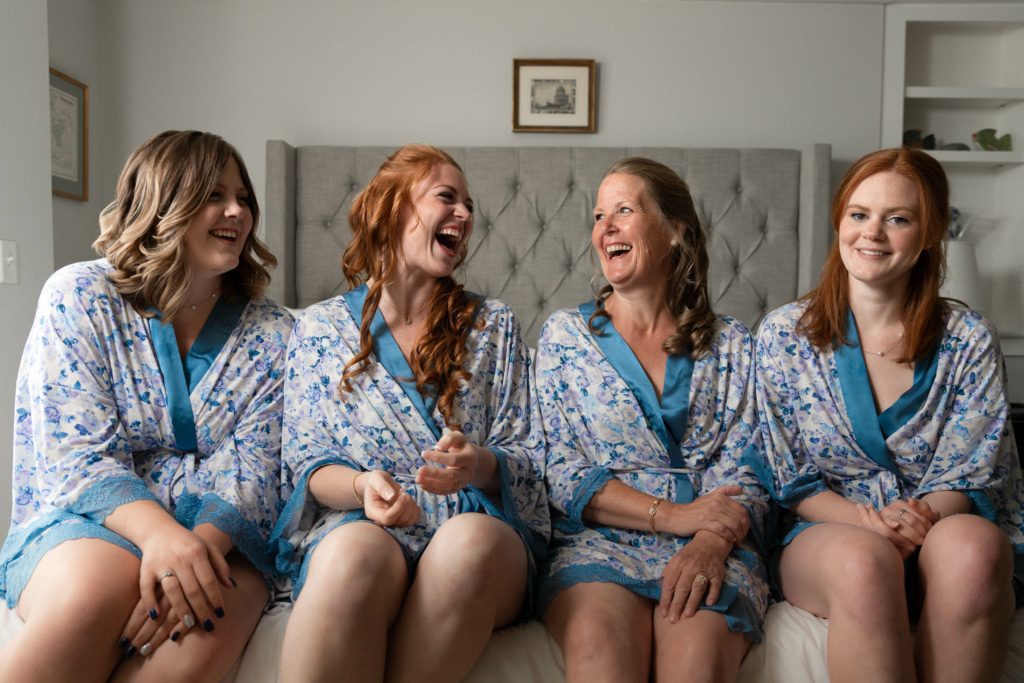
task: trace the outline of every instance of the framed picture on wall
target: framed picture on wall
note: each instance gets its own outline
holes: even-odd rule
[[[51,167],[52,191],[54,195],[83,202],[88,200],[88,86],[50,67],[49,71],[50,101]]]
[[[596,133],[596,61],[581,59],[514,59],[513,78],[513,132],[528,132]]]

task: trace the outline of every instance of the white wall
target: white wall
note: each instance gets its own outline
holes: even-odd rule
[[[105,171],[109,163],[104,165],[108,148],[103,144],[105,125],[108,118],[105,113],[110,101],[102,82],[103,73],[100,67],[100,50],[103,43],[100,32],[100,0],[47,0],[47,26],[49,42],[49,66],[85,84],[89,89],[89,186],[88,201],[84,202],[53,196],[53,256],[55,268],[74,262],[95,257],[90,245],[98,233],[98,214],[112,197],[114,181]]]
[[[341,0],[283,3],[276,0],[106,0],[103,39],[108,46],[104,70],[111,107],[111,158],[120,160],[149,135],[166,128],[195,127],[220,133],[240,149],[261,192],[264,184],[265,140],[278,137],[294,143],[396,144],[417,140],[444,145],[643,145],[796,147],[816,142],[832,142],[838,168],[878,146],[880,126],[883,11],[882,5],[743,3],[613,0]],[[511,129],[512,60],[516,57],[585,57],[599,60],[599,132],[594,135],[512,134]]]
[[[46,6],[37,0],[1,0],[0,5],[0,93],[0,169],[0,238],[18,242],[20,261],[18,284],[0,284],[0,311],[4,311],[0,337],[0,531],[7,530],[11,505],[10,486],[13,436],[14,388],[21,352],[31,324],[38,292],[53,266],[50,171],[49,98],[47,59]]]

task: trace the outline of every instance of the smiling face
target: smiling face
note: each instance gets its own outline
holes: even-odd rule
[[[238,267],[239,258],[253,225],[253,219],[248,191],[242,180],[238,165],[232,156],[220,174],[216,185],[202,208],[193,216],[184,237],[185,250],[193,269],[194,277],[201,279],[222,275]]]
[[[673,237],[655,201],[650,197],[644,182],[640,177],[624,173],[612,173],[603,180],[597,194],[591,243],[598,254],[604,276],[616,291],[646,287],[663,288],[670,270],[669,257]]]
[[[838,238],[840,256],[848,274],[851,287],[865,285],[875,288],[903,288],[908,281],[910,271],[919,258],[921,251],[920,203],[918,188],[911,179],[891,171],[884,171],[867,177],[851,194],[839,225]]]
[[[436,164],[424,179],[415,184],[411,191],[411,204],[403,207],[400,252],[401,269],[405,276],[424,276],[435,278],[450,276],[463,257],[473,226],[473,201],[469,195],[466,179],[457,168],[448,164]]]

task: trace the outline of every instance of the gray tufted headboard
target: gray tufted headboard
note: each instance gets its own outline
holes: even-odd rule
[[[590,296],[590,281],[595,269],[589,253],[594,197],[605,170],[616,160],[634,155],[651,157],[675,169],[688,183],[709,239],[712,302],[717,313],[733,315],[753,326],[766,311],[790,301],[812,285],[823,262],[831,234],[828,224],[830,145],[816,144],[806,150],[655,148],[542,147],[482,147],[446,148],[465,170],[477,211],[463,276],[468,289],[507,301],[518,314],[526,340],[533,345],[547,316],[557,308],[580,303]],[[339,266],[340,255],[351,234],[346,220],[352,200],[394,147],[293,146],[274,140],[267,142],[266,240],[280,262],[269,291],[272,298],[289,307],[303,307],[343,292],[347,288]]]

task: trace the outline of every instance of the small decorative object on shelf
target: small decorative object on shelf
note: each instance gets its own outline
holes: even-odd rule
[[[959,142],[950,143],[942,144],[939,149],[945,151],[970,151],[970,147],[964,143]]]
[[[1012,139],[1011,134],[1007,133],[997,138],[995,129],[991,128],[986,128],[978,131],[972,134],[972,140],[976,149],[986,151],[1012,151]]]
[[[914,149],[936,150],[936,139],[934,134],[929,134],[923,137],[921,129],[909,129],[903,133],[903,146]]]

